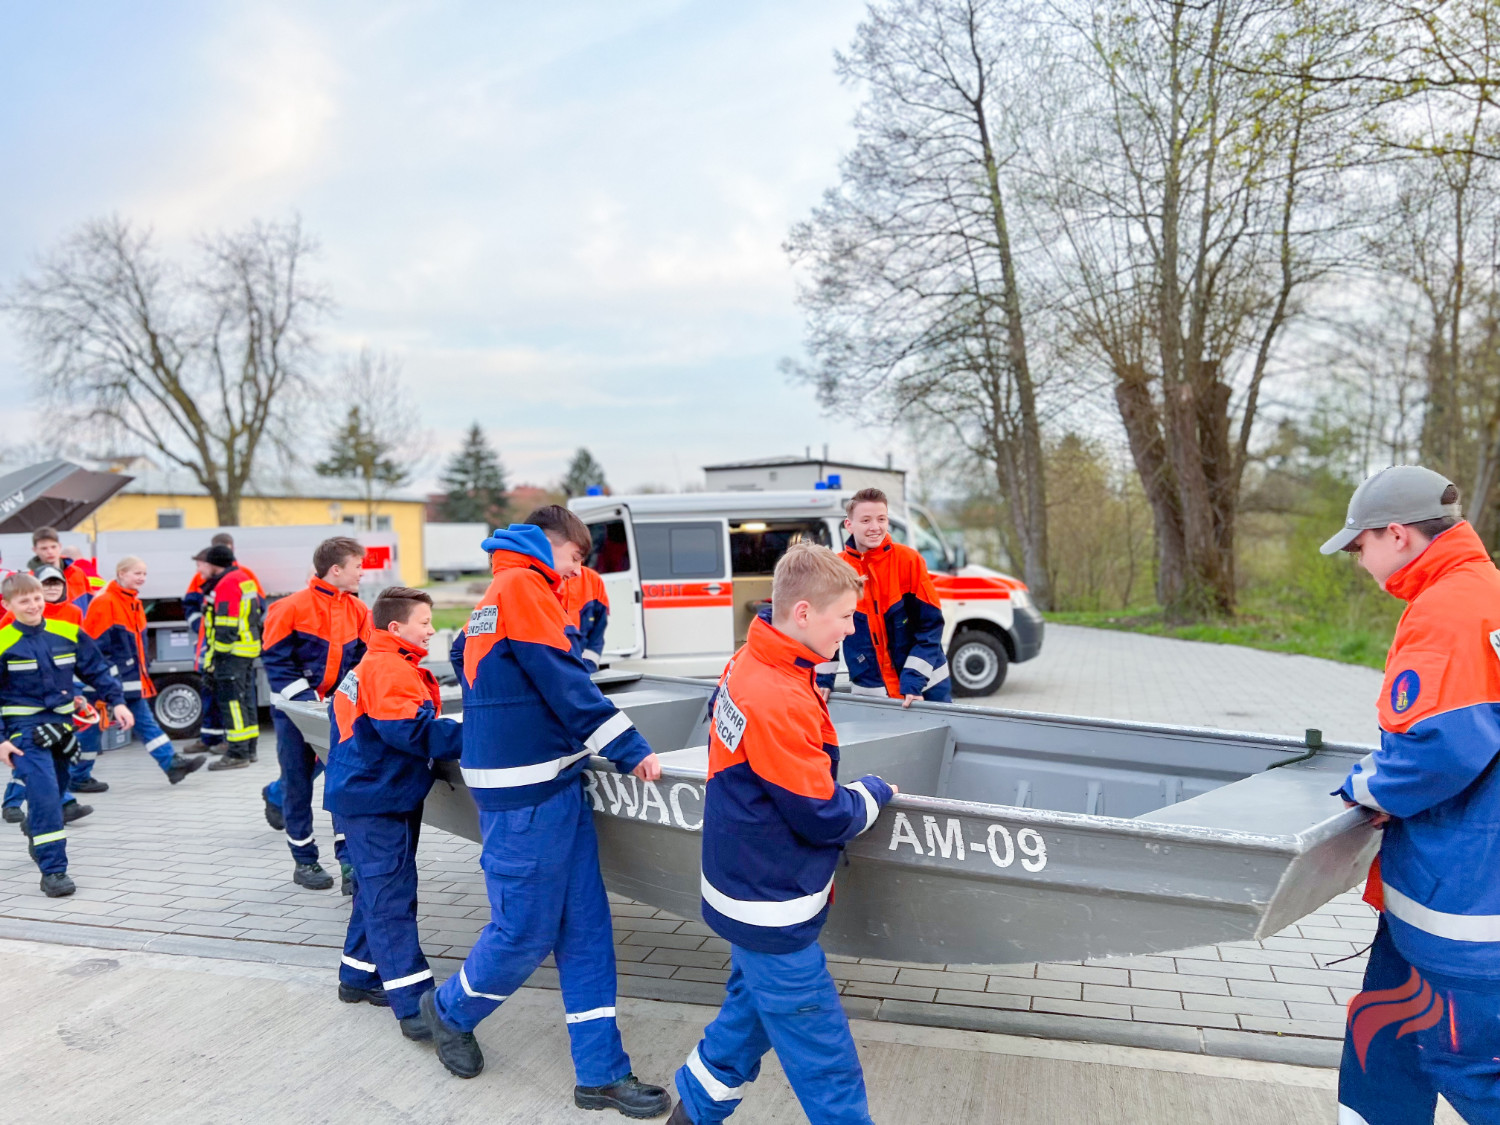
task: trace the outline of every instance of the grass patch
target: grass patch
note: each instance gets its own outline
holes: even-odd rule
[[[456,629],[466,625],[472,610],[459,607],[434,608],[432,622],[435,629]]]
[[[1376,616],[1374,620],[1333,621],[1311,618],[1273,603],[1251,604],[1232,620],[1181,625],[1167,624],[1159,607],[1109,611],[1062,611],[1045,614],[1050,622],[1120,630],[1195,641],[1238,645],[1271,651],[1302,654],[1381,669],[1392,638],[1401,605],[1390,598],[1389,613]]]

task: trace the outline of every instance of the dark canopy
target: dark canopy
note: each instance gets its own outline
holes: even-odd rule
[[[0,478],[0,533],[25,533],[47,525],[63,531],[74,527],[133,479],[128,475],[88,470],[70,461],[59,459],[44,462],[11,472]]]

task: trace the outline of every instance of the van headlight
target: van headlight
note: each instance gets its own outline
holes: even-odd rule
[[[1011,589],[1010,596],[1014,608],[1026,609],[1032,607],[1032,602],[1028,591],[1018,587]]]

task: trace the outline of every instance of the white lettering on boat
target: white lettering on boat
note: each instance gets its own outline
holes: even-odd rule
[[[705,786],[683,781],[673,782],[665,795],[657,782],[644,782],[633,776],[598,770],[584,770],[585,793],[595,812],[675,827],[688,831],[701,831]]]
[[[1011,868],[1020,852],[1022,867],[1029,872],[1040,872],[1047,865],[1047,852],[1044,839],[1035,829],[1023,828],[1013,834],[1005,825],[996,823],[979,826],[955,817],[941,818],[925,813],[922,817],[924,834],[920,835],[905,812],[895,811],[887,850],[896,851],[904,845],[909,846],[917,857],[988,861],[999,869]]]

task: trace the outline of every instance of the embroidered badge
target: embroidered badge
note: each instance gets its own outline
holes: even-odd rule
[[[344,695],[357,705],[359,688],[356,672],[352,670],[346,674],[336,690]]]
[[[494,605],[477,607],[472,613],[466,628],[466,636],[474,636],[484,634],[496,634],[498,625],[498,607]]]
[[[1418,699],[1421,688],[1420,678],[1414,670],[1405,670],[1397,675],[1392,685],[1390,699],[1392,710],[1398,714],[1406,712]]]
[[[727,691],[721,687],[713,712],[714,731],[718,738],[732,753],[736,752],[747,725],[747,718],[734,704]]]

